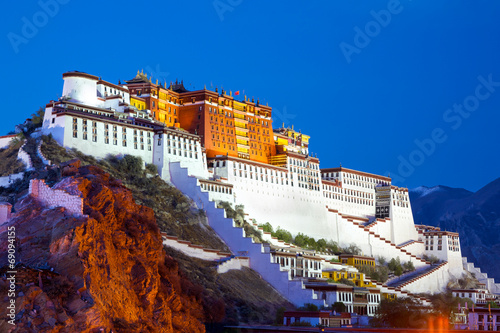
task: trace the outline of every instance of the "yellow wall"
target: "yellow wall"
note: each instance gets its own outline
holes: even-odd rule
[[[361,266],[365,266],[365,265],[374,267],[375,266],[375,262],[372,260],[367,260],[355,258],[343,258],[342,261],[342,263],[350,265],[356,267]]]
[[[322,277],[327,279],[331,279],[337,282],[341,279],[343,278],[348,280],[352,282],[357,286],[362,287],[375,287],[375,285],[370,281],[366,281],[365,283],[364,273],[359,273],[343,271],[326,271],[322,272]]]
[[[146,103],[144,101],[138,100],[132,97],[130,97],[130,101],[131,105],[135,106],[138,110],[142,110],[146,109]]]

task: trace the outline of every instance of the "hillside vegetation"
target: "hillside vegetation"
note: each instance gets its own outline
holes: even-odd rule
[[[18,152],[22,145],[22,141],[16,140],[15,142],[11,143],[11,145],[6,148],[0,150],[0,177],[6,176],[17,173],[23,171],[26,167],[22,162],[22,161],[17,158]]]
[[[142,159],[128,155],[119,158],[114,156],[99,160],[75,150],[68,150],[58,145],[54,139],[48,136],[43,136],[42,153],[55,164],[60,164],[76,158],[82,161],[82,165],[94,165],[98,166],[115,178],[120,179],[125,186],[131,190],[137,203],[153,209],[160,230],[174,236],[210,248],[228,251],[227,247],[207,224],[204,212],[193,206],[190,200],[174,187],[168,184],[159,177],[155,165],[147,165],[144,169]]]

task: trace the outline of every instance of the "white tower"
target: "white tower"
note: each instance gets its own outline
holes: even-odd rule
[[[68,72],[63,74],[64,83],[63,90],[63,97],[72,102],[79,103],[91,106],[98,106],[97,93],[97,81],[100,79],[96,76],[76,71],[74,72]]]

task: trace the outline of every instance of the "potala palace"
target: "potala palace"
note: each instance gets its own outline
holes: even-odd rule
[[[246,257],[246,263],[293,303],[300,305],[307,303],[326,305],[342,300],[350,311],[373,316],[381,297],[393,297],[443,291],[450,279],[457,280],[469,269],[484,284],[484,288],[471,291],[478,295],[500,293],[500,287],[461,256],[459,234],[424,225],[414,225],[408,190],[391,184],[391,178],[341,167],[321,168],[319,159],[309,155],[309,136],[290,128],[273,126],[272,108],[245,96],[240,100],[230,92],[219,89],[188,91],[181,82],[160,83],[140,72],[131,80],[114,84],[93,75],[75,71],[64,73],[62,97],[46,104],[42,133],[51,135],[61,146],[77,149],[86,154],[101,158],[109,154],[140,156],[144,162],[156,165],[160,176],[190,197],[197,206],[205,210],[210,225],[231,249],[234,259]],[[261,224],[269,222],[275,229],[279,226],[295,235],[300,232],[316,239],[334,240],[343,248],[355,243],[363,254],[331,263],[332,256],[303,250],[279,241],[264,233],[265,244],[255,243],[214,204],[223,200],[234,205],[243,205],[248,218]],[[364,278],[355,267],[361,262],[375,264],[375,258],[399,258],[402,263],[412,262],[416,270],[408,275],[391,279],[384,284]],[[323,282],[320,277],[340,277],[359,280],[355,287]],[[434,255],[441,261],[433,266],[423,258]]]

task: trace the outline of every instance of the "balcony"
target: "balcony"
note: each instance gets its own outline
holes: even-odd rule
[[[246,124],[244,123],[235,121],[234,123],[236,128],[243,130],[247,132],[248,132],[248,129]]]
[[[249,143],[248,140],[244,140],[237,138],[237,144],[240,145],[248,146]]]
[[[241,113],[234,112],[234,118],[245,120],[245,115],[243,114],[239,114]],[[235,108],[235,110],[239,110],[239,109],[240,108]],[[242,110],[240,110],[240,111],[244,111]]]
[[[368,302],[368,300],[364,298],[360,297],[354,297],[353,299],[353,303],[358,303],[367,304]]]
[[[237,139],[246,140],[248,141],[248,134],[244,132],[238,131],[236,131],[236,133]]]

